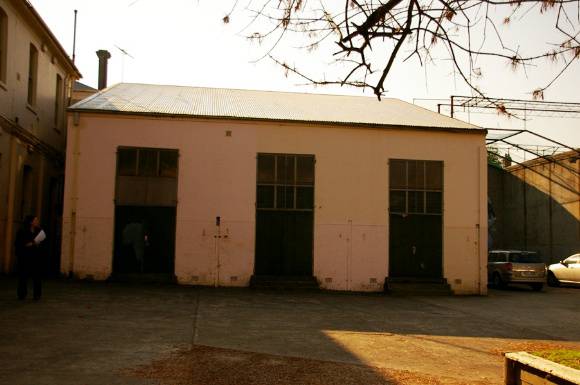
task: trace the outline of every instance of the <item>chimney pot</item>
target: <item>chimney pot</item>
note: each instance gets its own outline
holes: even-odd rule
[[[97,50],[96,53],[99,59],[99,64],[98,85],[98,89],[101,90],[107,87],[107,75],[108,61],[111,57],[110,51],[105,50]]]

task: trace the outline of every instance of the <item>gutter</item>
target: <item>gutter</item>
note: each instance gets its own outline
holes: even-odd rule
[[[118,111],[75,108],[68,107],[68,112],[79,113],[86,113],[119,116],[134,116],[160,118],[170,119],[174,118],[181,119],[196,119],[219,120],[233,120],[253,122],[266,122],[282,124],[304,124],[324,126],[337,126],[351,128],[390,129],[406,129],[432,132],[437,131],[451,132],[487,135],[487,129],[483,128],[434,127],[430,126],[396,125],[385,125],[369,123],[317,121],[308,120],[286,119],[274,119],[249,117],[227,116],[199,115],[191,115],[170,113],[150,112]]]

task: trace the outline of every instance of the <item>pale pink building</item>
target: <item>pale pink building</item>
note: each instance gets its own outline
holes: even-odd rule
[[[395,99],[289,93],[134,84],[119,84],[104,90],[70,107],[69,114],[61,271],[83,278],[103,280],[119,274],[163,274],[183,284],[222,286],[246,286],[261,279],[309,277],[325,290],[382,291],[386,282],[408,280],[447,282],[456,294],[486,294],[487,229],[487,160],[484,130]]]

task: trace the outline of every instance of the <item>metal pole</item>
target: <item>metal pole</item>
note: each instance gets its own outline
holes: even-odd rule
[[[76,55],[76,41],[77,23],[77,12],[78,12],[75,8],[74,13],[74,23],[73,42],[73,47],[72,58],[72,62],[75,63]]]
[[[450,98],[451,101],[450,105],[451,103],[450,110],[450,115],[453,119],[454,115],[454,98],[453,94]]]

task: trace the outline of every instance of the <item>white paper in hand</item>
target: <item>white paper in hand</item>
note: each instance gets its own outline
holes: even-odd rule
[[[35,244],[39,244],[46,239],[46,235],[44,231],[42,230],[41,230],[34,239]]]

